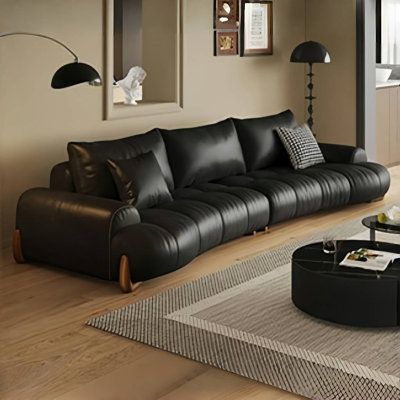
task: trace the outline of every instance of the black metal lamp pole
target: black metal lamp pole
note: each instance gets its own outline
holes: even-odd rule
[[[313,78],[315,74],[313,72],[313,64],[309,62],[309,73],[306,75],[309,77],[309,81],[307,86],[308,90],[308,95],[305,99],[309,101],[308,109],[309,117],[307,121],[308,124],[311,130],[312,132],[314,123],[313,116],[314,111],[313,106],[313,100],[317,99],[313,95],[313,90],[314,86],[313,82]]]
[[[313,70],[313,64],[318,63],[330,63],[331,59],[328,50],[320,43],[313,41],[308,41],[300,44],[294,49],[291,55],[290,61],[296,63],[305,63],[309,66],[307,90],[308,88],[308,95],[305,97],[309,104],[307,109],[308,111],[309,117],[307,122],[312,132],[313,131],[314,121],[313,117],[314,111],[314,107],[313,102],[316,98],[313,94],[314,85],[313,80],[314,75]]]

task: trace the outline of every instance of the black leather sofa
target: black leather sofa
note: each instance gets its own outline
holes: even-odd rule
[[[52,169],[49,188],[34,188],[22,194],[18,203],[14,247],[15,258],[21,263],[25,260],[49,264],[108,280],[119,280],[123,291],[131,291],[136,283],[162,275],[180,268],[205,251],[233,239],[262,230],[271,225],[294,218],[351,204],[373,201],[384,196],[390,185],[390,175],[384,166],[368,162],[364,150],[348,146],[320,144],[326,163],[299,171],[292,169],[287,155],[274,130],[278,126],[297,126],[293,115],[289,110],[274,116],[241,120],[229,119],[212,125],[171,131],[155,129],[145,134],[112,141],[68,144],[69,161],[57,165]],[[105,163],[108,158],[124,159],[133,157],[151,150],[155,155],[173,199],[151,208],[137,209],[118,200],[115,186]]]

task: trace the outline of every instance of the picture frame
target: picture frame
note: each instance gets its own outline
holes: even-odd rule
[[[240,13],[239,0],[214,0],[214,29],[220,30],[221,29],[225,29],[229,30],[234,29],[238,29],[239,25]]]
[[[241,0],[240,25],[240,57],[250,56],[271,55],[273,54],[273,1],[269,0]]]
[[[223,30],[216,30],[214,34],[214,56],[221,56],[238,55],[239,43],[239,37],[238,30],[229,30],[231,31]]]

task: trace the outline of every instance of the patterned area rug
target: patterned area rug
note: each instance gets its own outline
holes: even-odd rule
[[[399,328],[387,329],[370,329],[346,327],[318,320],[301,312],[291,303],[290,284],[290,262],[293,251],[301,245],[318,241],[328,233],[338,238],[368,239],[369,232],[356,220],[300,241],[293,241],[283,247],[271,250],[250,259],[242,261],[230,267],[155,296],[90,320],[87,325],[143,343],[316,400],[400,400],[400,332]],[[398,235],[377,234],[377,240],[400,243]]]

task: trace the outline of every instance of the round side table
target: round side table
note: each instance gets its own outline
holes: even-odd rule
[[[400,226],[388,224],[381,223],[377,220],[377,216],[375,214],[374,216],[370,216],[365,218],[362,220],[362,224],[370,230],[370,240],[372,241],[376,241],[376,231],[393,234],[400,234]]]

